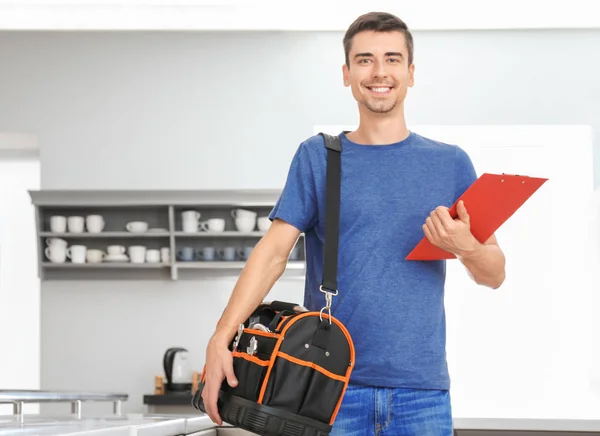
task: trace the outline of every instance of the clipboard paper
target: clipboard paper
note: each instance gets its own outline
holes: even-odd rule
[[[471,232],[480,243],[484,242],[526,202],[548,179],[517,175],[484,173],[464,192],[450,208],[449,212],[452,218],[457,218],[456,208],[459,201],[462,199],[470,217]],[[432,260],[453,259],[457,258],[454,254],[441,249],[433,245],[425,236],[407,256],[405,260]]]

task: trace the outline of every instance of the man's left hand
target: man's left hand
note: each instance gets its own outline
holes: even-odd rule
[[[479,243],[470,231],[470,219],[464,204],[461,199],[457,205],[457,212],[458,216],[455,220],[450,216],[448,207],[440,206],[431,212],[425,223],[422,227],[427,239],[434,245],[457,256],[461,256],[469,253],[475,250]]]

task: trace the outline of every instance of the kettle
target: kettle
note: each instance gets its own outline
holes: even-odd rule
[[[174,347],[167,350],[164,355],[163,364],[166,380],[166,390],[171,391],[191,391],[192,387],[192,371],[189,360],[188,350],[180,347]]]

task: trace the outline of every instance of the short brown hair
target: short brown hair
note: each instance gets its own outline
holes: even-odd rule
[[[411,65],[413,61],[413,50],[414,52],[413,38],[405,22],[393,14],[382,12],[370,12],[360,16],[350,25],[345,34],[343,41],[346,65],[349,65],[349,54],[353,37],[357,34],[363,31],[389,32],[394,31],[398,31],[404,34],[407,46],[408,54],[408,65]]]

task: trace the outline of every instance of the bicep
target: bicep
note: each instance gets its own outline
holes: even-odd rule
[[[297,241],[301,233],[299,229],[293,225],[281,219],[274,219],[271,225],[266,233],[263,237],[261,243],[267,246],[277,258],[283,258],[287,259],[290,253]]]
[[[284,187],[280,195],[269,216],[270,220],[280,219],[306,233],[311,227],[315,226],[318,219],[318,205],[315,180],[311,162],[309,147],[303,144],[298,149],[292,160]]]

